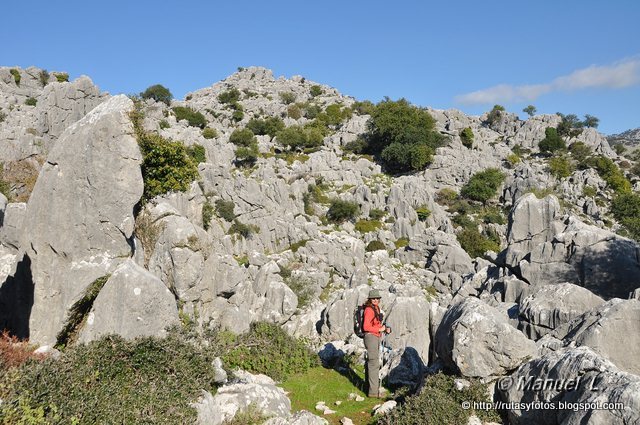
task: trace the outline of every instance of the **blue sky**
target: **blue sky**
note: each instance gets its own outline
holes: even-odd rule
[[[457,108],[469,114],[481,114],[497,103],[523,116],[522,108],[533,103],[540,113],[590,114],[600,118],[600,131],[609,134],[640,126],[640,2],[634,0],[606,1],[459,1],[441,2],[415,1],[262,1],[246,0],[241,2],[116,0],[102,2],[76,1],[56,2],[33,0],[29,2],[5,1],[0,12],[0,66],[33,66],[55,71],[67,71],[72,78],[87,74],[103,90],[112,93],[138,93],[156,82],[167,86],[177,98],[226,78],[240,66],[258,65],[272,69],[277,77],[297,75],[337,88],[343,94],[376,102],[387,96],[393,99],[404,97],[414,104],[442,109]]]

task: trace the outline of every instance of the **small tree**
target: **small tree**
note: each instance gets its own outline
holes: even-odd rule
[[[558,135],[564,137],[568,136],[570,137],[574,137],[580,134],[583,124],[578,118],[575,114],[570,114],[566,115],[559,113],[558,114],[562,119],[561,123],[558,125],[557,130]]]
[[[537,108],[533,105],[529,105],[523,109],[523,111],[531,117],[532,116],[537,112]]]
[[[466,198],[484,203],[496,195],[497,190],[504,180],[506,176],[496,168],[489,168],[473,175],[467,184],[465,184],[461,190],[461,195]]]
[[[173,98],[173,96],[169,90],[169,89],[160,84],[156,84],[149,87],[143,92],[139,95],[144,99],[152,99],[158,102],[163,102],[168,106]]]
[[[234,145],[247,147],[254,143],[258,142],[257,141],[253,132],[247,128],[242,129],[237,129],[233,131],[229,138],[229,142],[233,143]]]
[[[467,127],[460,132],[460,137],[462,142],[464,146],[470,149],[473,146],[474,134],[471,128]]]
[[[190,126],[196,127],[204,129],[207,123],[206,119],[203,114],[188,107],[177,106],[172,108],[177,120],[186,120]]]
[[[310,94],[312,97],[316,97],[321,95],[323,92],[323,90],[321,86],[319,85],[313,85],[310,89]]]
[[[330,222],[341,223],[347,220],[354,220],[360,210],[357,204],[353,202],[345,201],[339,199],[335,199],[331,201],[330,207],[326,214],[326,215]]]
[[[494,124],[498,122],[502,115],[502,114],[505,110],[505,108],[501,105],[496,104],[492,109],[487,116],[486,121],[486,122],[489,126],[493,126]]]
[[[239,90],[235,88],[226,91],[219,94],[218,96],[218,100],[220,103],[227,104],[233,104],[239,101],[241,94]]]
[[[541,152],[548,153],[552,153],[559,150],[566,150],[566,145],[563,139],[559,135],[557,130],[552,127],[548,127],[545,131],[545,138],[539,142],[539,148]]]
[[[597,128],[599,124],[599,120],[597,117],[587,114],[585,116],[584,122],[583,120],[582,124],[584,127],[593,128]]]

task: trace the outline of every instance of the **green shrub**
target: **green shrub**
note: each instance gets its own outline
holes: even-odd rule
[[[206,139],[213,139],[217,137],[218,137],[218,133],[216,129],[215,128],[207,127],[202,130],[202,136]]]
[[[218,216],[231,223],[236,217],[234,213],[235,204],[232,200],[227,201],[220,199],[215,202],[215,210]]]
[[[15,84],[20,87],[21,75],[18,69],[12,69],[8,72],[14,77]]]
[[[208,230],[210,226],[210,223],[213,217],[214,213],[214,208],[212,204],[207,200],[203,205],[202,208],[202,215],[203,229]]]
[[[277,381],[281,381],[293,374],[302,373],[315,366],[319,365],[319,360],[317,355],[305,346],[303,342],[292,337],[276,325],[262,322],[252,323],[249,332],[236,337],[231,348],[222,357],[224,364],[231,368],[240,368],[249,372],[265,374]]]
[[[422,205],[417,207],[416,206],[415,210],[418,216],[418,219],[423,222],[427,220],[427,218],[431,215],[431,211],[424,205]]]
[[[170,128],[170,125],[168,121],[163,119],[159,123],[159,128],[162,129]]]
[[[268,135],[273,138],[277,133],[285,128],[283,120],[277,117],[269,117],[265,119],[259,119],[253,118],[247,123],[246,128],[252,131],[256,135]]]
[[[585,165],[594,168],[598,173],[607,183],[609,187],[618,193],[625,193],[631,191],[631,183],[626,178],[624,174],[613,161],[609,158],[600,155],[595,157],[590,157],[585,160]]]
[[[534,116],[537,111],[537,108],[533,105],[529,105],[523,109],[523,113],[524,112],[530,117]]]
[[[237,147],[235,152],[236,158],[236,165],[240,167],[250,167],[254,165],[257,161],[259,152],[258,148],[257,143],[254,143],[249,146],[241,146]]]
[[[295,93],[291,92],[281,92],[280,91],[279,96],[282,102],[287,105],[292,103],[295,102],[296,98],[297,97]]]
[[[244,113],[242,110],[238,109],[237,109],[232,113],[232,117],[231,117],[234,122],[240,122],[244,117]]]
[[[180,142],[167,140],[156,134],[148,133],[139,142],[143,156],[143,162],[141,167],[144,183],[144,199],[148,200],[156,196],[171,192],[186,191],[191,183],[197,178],[198,174],[196,166],[190,158],[184,145]]]
[[[330,207],[326,214],[327,218],[330,222],[339,223],[349,220],[354,220],[359,212],[359,207],[356,203],[348,201],[344,201],[340,199],[333,199],[331,202]]]
[[[385,250],[387,248],[386,247],[383,242],[382,242],[378,240],[371,240],[373,241],[369,242],[365,248],[365,252],[369,252],[381,250]]]
[[[285,284],[296,294],[298,301],[297,308],[302,309],[308,306],[314,297],[315,293],[315,287],[312,280],[299,274],[291,275],[284,279]]]
[[[248,127],[243,129],[237,129],[233,131],[229,138],[229,142],[230,142],[237,146],[243,146],[247,147],[253,145],[251,144],[257,143],[257,139],[256,139],[254,134]]]
[[[349,142],[343,146],[343,150],[346,152],[351,152],[355,154],[359,154],[364,153],[367,149],[367,144],[366,142],[363,138],[359,137],[357,139],[350,142]]]
[[[218,101],[223,104],[233,104],[239,101],[240,99],[241,94],[239,90],[235,88],[226,91],[219,94],[218,97]]]
[[[370,101],[366,100],[364,101],[357,101],[353,104],[352,108],[353,112],[354,112],[360,115],[371,115],[375,109],[375,105]]]
[[[188,107],[177,106],[172,108],[177,120],[186,120],[190,126],[196,127],[204,129],[207,123],[206,119],[203,114]]]
[[[507,162],[511,168],[515,166],[517,164],[521,162],[521,158],[517,154],[513,153],[509,155],[508,155],[506,159]]]
[[[195,164],[204,163],[206,162],[206,151],[203,145],[198,144],[194,144],[186,148],[189,156],[194,162]]]
[[[143,92],[139,95],[143,99],[152,99],[158,102],[162,102],[169,106],[173,97],[169,89],[160,84],[156,84],[149,87]]]
[[[69,77],[68,73],[59,72],[55,72],[54,75],[58,83],[59,82],[67,82],[69,81]]]
[[[32,97],[28,97],[25,101],[25,105],[32,106],[36,106],[37,102],[37,99]]]
[[[319,106],[315,104],[306,103],[304,106],[304,116],[309,119],[312,120],[316,118],[321,112],[322,114],[322,108]]]
[[[312,97],[316,97],[322,95],[324,91],[320,85],[313,85],[310,89],[310,94]]]
[[[496,235],[492,235],[486,236],[480,233],[476,227],[471,225],[465,224],[465,228],[456,235],[461,247],[473,258],[478,257],[482,257],[486,251],[490,251],[499,252],[500,250],[499,237],[496,241]]]
[[[293,104],[288,106],[287,111],[287,116],[292,119],[297,120],[301,118],[302,116],[302,112],[299,106],[295,104]]]
[[[396,249],[402,248],[408,246],[410,241],[409,238],[403,237],[401,237],[394,242]]]
[[[581,168],[583,168],[586,166],[585,162],[592,154],[592,148],[588,146],[582,142],[575,142],[569,146],[569,151],[572,157],[580,164]]]
[[[491,223],[496,224],[502,225],[506,223],[505,217],[502,211],[497,207],[484,207],[483,211],[479,214],[481,218],[484,223],[491,224]]]
[[[367,123],[367,130],[365,137],[368,152],[378,157],[389,171],[394,172],[416,171],[422,169],[432,161],[432,155],[437,147],[445,145],[448,139],[435,130],[435,121],[427,111],[412,105],[404,99],[392,101],[387,98],[378,104],[372,112],[371,117]]]
[[[555,128],[549,127],[545,129],[545,137],[538,145],[541,152],[550,154],[558,151],[562,151],[566,149],[566,145],[564,141],[560,136]]]
[[[549,159],[548,164],[550,173],[554,176],[559,179],[569,177],[575,170],[575,168],[569,159],[564,155],[556,156]]]
[[[466,198],[485,203],[497,194],[497,190],[504,180],[506,176],[496,168],[490,168],[473,175],[467,184],[465,184],[461,190],[461,195]]]
[[[490,126],[490,127],[494,125],[499,121],[501,117],[503,112],[505,112],[505,108],[501,105],[495,105],[492,109],[488,114],[485,122]]]
[[[324,127],[329,128],[335,128],[339,126],[343,121],[351,117],[352,113],[351,108],[343,107],[339,104],[332,104],[326,107],[324,112],[319,113],[315,118],[318,124]]]
[[[460,137],[462,142],[464,146],[470,149],[473,145],[474,138],[474,134],[471,128],[469,127],[465,127],[460,133]]]
[[[442,188],[436,195],[436,201],[441,205],[446,206],[450,205],[458,199],[458,194],[455,190],[448,188]]]
[[[10,383],[9,390],[0,407],[0,415],[5,423],[154,423],[176,424],[195,423],[198,412],[189,405],[200,396],[202,390],[214,391],[215,370],[212,365],[215,354],[212,350],[189,343],[174,335],[164,339],[146,337],[128,341],[118,336],[108,336],[90,343],[67,348],[59,359],[48,359],[44,361],[31,361],[21,367],[14,382]],[[34,420],[39,416],[43,421]]]
[[[237,234],[245,238],[249,238],[255,233],[259,232],[259,227],[249,224],[249,225],[242,223],[236,219],[230,227],[227,234]]]
[[[584,186],[583,191],[583,197],[589,197],[594,198],[597,194],[597,190],[595,187],[591,186]]]
[[[379,220],[383,217],[384,217],[386,213],[383,210],[374,208],[369,211],[369,218],[372,220]]]
[[[502,422],[497,412],[493,410],[484,410],[462,409],[463,401],[471,404],[490,401],[487,394],[487,386],[475,380],[471,381],[471,386],[458,390],[455,386],[455,377],[440,373],[426,377],[424,386],[419,395],[408,396],[405,402],[378,419],[377,425],[455,425],[466,424],[470,416],[475,414],[484,422]]]
[[[39,80],[42,86],[44,87],[48,84],[50,76],[49,72],[46,70],[41,70],[39,74]]]
[[[309,240],[308,239],[304,239],[297,242],[291,244],[289,248],[291,251],[295,253],[296,252],[300,249],[299,248],[306,246],[306,245]]]
[[[156,196],[171,192],[186,191],[190,185],[198,176],[197,166],[193,162],[189,156],[186,148],[183,143],[166,139],[155,133],[147,132],[142,129],[140,121],[142,117],[140,112],[137,108],[130,116],[132,120],[137,139],[143,158],[141,168],[144,184],[143,202],[149,200]]]
[[[355,225],[355,230],[361,233],[367,233],[372,232],[378,230],[382,227],[382,223],[377,220],[358,220]]]
[[[636,193],[621,193],[612,201],[611,208],[612,213],[617,220],[626,228],[632,238],[640,241],[640,195]]]
[[[286,128],[278,132],[276,136],[279,143],[292,149],[297,149],[317,147],[322,145],[323,141],[323,136],[316,128],[306,128],[295,125]]]

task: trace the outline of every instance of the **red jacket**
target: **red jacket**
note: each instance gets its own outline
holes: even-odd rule
[[[383,323],[379,319],[379,308],[376,315],[376,313],[373,306],[366,306],[364,312],[364,319],[363,328],[365,333],[369,333],[373,334],[378,337],[381,337],[380,329]]]

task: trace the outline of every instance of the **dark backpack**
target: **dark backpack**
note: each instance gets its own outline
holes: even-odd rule
[[[365,334],[364,329],[364,317],[365,305],[358,305],[354,311],[354,334],[360,338],[364,338]]]
[[[364,314],[366,306],[364,305],[358,305],[354,311],[354,334],[360,338],[364,338],[365,334],[364,327]],[[378,314],[378,318],[382,323],[383,317],[381,312]]]

